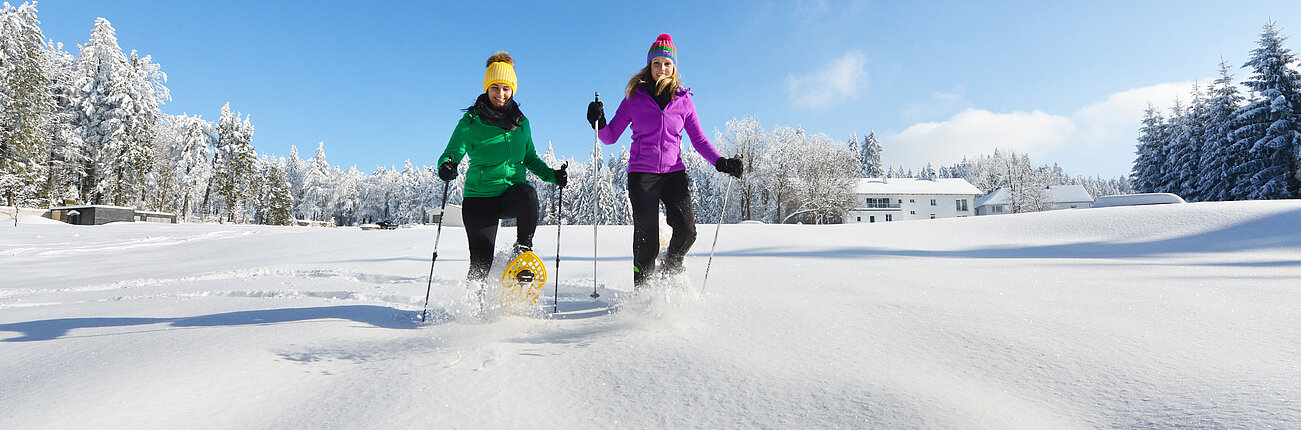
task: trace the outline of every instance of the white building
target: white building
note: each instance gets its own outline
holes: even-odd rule
[[[1000,188],[978,198],[975,202],[976,215],[988,215],[1012,213],[1012,201],[1010,193],[1006,188]]]
[[[854,208],[848,211],[844,218],[845,223],[867,223],[974,216],[974,203],[976,196],[981,195],[981,191],[962,178],[927,179],[905,178],[862,178],[857,181],[854,194],[855,203]]]
[[[1067,209],[1090,208],[1094,200],[1083,185],[1057,185],[1048,187],[1048,193],[1051,199],[1054,210],[1059,209]]]
[[[1047,187],[1047,194],[1051,202],[1052,210],[1063,209],[1088,208],[1092,205],[1093,199],[1086,189],[1081,185],[1057,185]],[[1008,214],[1012,212],[1012,203],[1010,191],[1005,188],[1000,188],[977,199],[975,203],[976,215]]]

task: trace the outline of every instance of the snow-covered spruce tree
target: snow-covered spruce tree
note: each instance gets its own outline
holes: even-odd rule
[[[362,204],[359,213],[363,223],[375,223],[383,221],[392,222],[393,218],[397,211],[398,204],[396,187],[398,182],[398,173],[386,166],[380,166],[368,176],[362,187],[359,188],[359,193]]]
[[[146,199],[149,205],[153,210],[178,213],[177,204],[181,195],[179,182],[175,173],[179,162],[179,156],[175,156],[172,152],[173,148],[180,139],[182,131],[178,129],[175,118],[170,115],[163,114],[151,145],[153,165],[150,169],[154,173],[149,176],[151,180],[147,182]]]
[[[1205,201],[1231,200],[1230,190],[1243,179],[1241,174],[1230,174],[1231,167],[1241,164],[1246,148],[1236,147],[1230,136],[1233,129],[1233,113],[1241,104],[1242,98],[1233,82],[1228,63],[1222,60],[1220,64],[1220,76],[1212,86],[1207,103],[1204,129],[1205,131],[1196,187],[1198,195]]]
[[[18,203],[33,205],[48,200],[46,171],[51,141],[51,126],[54,122],[50,56],[36,16],[35,3],[25,3],[16,8],[4,2],[0,17],[0,176],[6,177],[4,187],[0,187],[0,195],[13,196]]]
[[[931,163],[927,163],[919,172],[919,179],[933,180],[937,178],[938,174]]]
[[[538,195],[539,203],[539,225],[553,224],[557,223],[556,205],[557,193],[557,188],[548,184],[541,184],[540,181],[534,185]],[[554,150],[552,143],[548,142],[546,151],[541,157],[542,160],[554,169],[558,169],[564,163],[557,159]],[[530,182],[538,180],[530,174]]]
[[[735,203],[743,220],[765,219],[770,195],[765,188],[762,179],[754,174],[763,156],[764,151],[769,147],[769,136],[756,118],[748,116],[738,120],[734,118],[726,123],[723,131],[715,133],[715,140],[720,151],[726,156],[740,157],[747,173],[734,185]]]
[[[127,157],[131,139],[126,126],[132,111],[131,85],[128,81],[129,65],[116,40],[115,31],[107,19],[98,18],[88,43],[81,46],[75,69],[78,106],[74,110],[77,114],[76,122],[80,137],[88,149],[87,176],[82,189],[90,204],[110,203],[121,204],[124,192],[122,188],[125,172],[130,166]]]
[[[74,85],[76,81],[75,68],[76,58],[64,51],[62,44],[56,44],[50,52],[51,66],[51,88],[54,105],[50,132],[51,140],[47,165],[47,185],[51,205],[60,204],[66,201],[86,201],[81,193],[81,185],[86,179],[90,154],[78,131],[76,120],[78,114],[75,110],[80,104],[76,98],[79,91]]]
[[[1251,89],[1254,97],[1238,111],[1235,120],[1237,127],[1231,136],[1235,140],[1250,144],[1248,159],[1233,171],[1250,175],[1244,185],[1236,188],[1236,193],[1250,192],[1245,197],[1253,199],[1281,199],[1301,197],[1298,176],[1298,150],[1301,146],[1301,73],[1291,68],[1297,59],[1290,50],[1283,47],[1286,37],[1281,36],[1272,22],[1265,25],[1256,49],[1244,66],[1252,68],[1252,75],[1242,83]]]
[[[859,171],[858,176],[864,176],[866,169],[863,165],[862,161],[861,156],[859,156],[860,143],[858,142],[856,133],[852,133],[846,145],[848,149],[856,155],[856,160],[858,164]]]
[[[615,225],[624,224],[619,217],[620,209],[616,209],[621,205],[629,204],[626,193],[620,194],[614,183],[618,181],[626,181],[626,172],[616,172],[610,166],[614,164],[611,160],[619,155],[612,153],[605,157],[593,161],[601,166],[599,174],[600,199],[597,211],[601,225]]]
[[[1129,179],[1125,177],[1106,179],[1099,177],[1082,177],[1077,177],[1077,181],[1081,184],[1092,197],[1096,198],[1101,196],[1123,194],[1128,194],[1133,192]]]
[[[432,216],[439,208],[442,196],[442,182],[437,175],[437,168],[434,166],[421,166],[419,171],[420,175],[418,183],[419,190],[417,193],[417,198],[421,206],[421,219],[417,221],[424,224],[433,220]]]
[[[219,198],[228,222],[244,221],[247,213],[240,203],[246,203],[250,196],[245,193],[256,172],[257,155],[250,142],[255,129],[247,117],[241,119],[241,114],[232,113],[228,103],[222,107],[215,129],[216,139],[213,175],[210,186]]]
[[[299,211],[301,203],[304,197],[304,180],[307,170],[307,164],[300,156],[296,145],[291,145],[290,154],[286,161],[286,176],[290,186],[290,194],[294,205],[291,212],[293,217],[297,219],[306,219],[307,215]]]
[[[575,165],[571,163],[569,177],[571,190],[566,190],[566,197],[572,192],[576,200],[573,205],[576,224],[590,224],[593,219],[593,212],[595,207],[596,217],[599,224],[614,224],[616,211],[613,207],[627,200],[627,195],[616,195],[616,191],[613,185],[614,178],[612,170],[605,166],[602,155],[593,149],[588,161],[583,167],[581,176],[575,176],[581,172],[575,170]],[[624,178],[618,178],[626,180],[626,173]]]
[[[423,203],[421,198],[420,175],[420,170],[412,164],[410,160],[406,160],[397,180],[397,193],[400,200],[398,222],[405,224],[417,222],[423,218]]]
[[[867,177],[881,177],[884,175],[881,158],[883,152],[883,148],[875,135],[875,131],[873,129],[864,139],[858,151],[860,163],[864,166],[864,175]]]
[[[1158,172],[1154,180],[1155,192],[1179,193],[1175,186],[1178,180],[1178,174],[1176,170],[1177,160],[1179,156],[1178,151],[1183,147],[1183,143],[1178,139],[1182,136],[1182,130],[1187,126],[1188,120],[1187,110],[1182,100],[1177,97],[1171,109],[1171,116],[1161,125],[1163,138],[1160,146],[1157,150],[1161,163],[1158,167]]]
[[[378,166],[375,170],[368,174],[365,181],[359,185],[359,203],[358,212],[359,222],[363,224],[374,223],[382,221],[385,193],[380,183],[381,180],[388,170],[386,166]]]
[[[583,224],[585,218],[590,223],[590,209],[582,211],[583,203],[591,198],[590,194],[592,175],[587,164],[570,159],[567,170],[568,174],[568,183],[563,193],[563,201],[559,216],[562,223],[567,225],[578,224]]]
[[[196,207],[203,197],[205,189],[213,173],[211,161],[211,153],[216,141],[211,124],[197,116],[178,115],[170,117],[170,123],[177,140],[173,141],[169,150],[170,157],[174,159],[172,175],[176,178],[180,194],[180,201],[176,207],[183,216],[187,218],[196,212]]]
[[[621,146],[619,153],[612,153],[607,164],[611,177],[612,198],[611,207],[611,223],[618,225],[632,225],[632,217],[631,201],[627,198],[627,178],[630,159],[630,151],[628,147]]]
[[[333,198],[334,206],[331,211],[332,215],[330,219],[334,221],[335,225],[355,225],[359,222],[357,214],[359,194],[359,185],[364,179],[364,175],[354,166],[345,171],[336,167],[333,173],[337,181]]]
[[[159,65],[153,63],[150,56],[141,57],[134,49],[128,57],[128,67],[125,74],[130,100],[125,125],[127,141],[126,151],[122,156],[122,174],[118,177],[123,182],[120,187],[123,191],[123,202],[135,207],[144,207],[154,209],[146,201],[149,184],[154,181],[152,177],[160,173],[154,171],[156,166],[154,158],[158,152],[155,148],[155,140],[161,116],[160,104],[170,100],[170,92],[164,85],[166,78]]]
[[[1204,144],[1208,108],[1207,102],[1198,85],[1194,83],[1191,101],[1181,117],[1173,137],[1168,159],[1169,167],[1169,190],[1189,201],[1199,201],[1204,200],[1198,191],[1198,176],[1201,172],[1202,153]]]
[[[332,169],[327,160],[324,148],[324,142],[319,142],[314,156],[306,164],[306,169],[303,173],[303,199],[297,202],[297,212],[305,219],[316,221],[323,221],[327,219],[328,211],[333,205],[334,188],[336,187],[335,178],[332,177]]]
[[[1137,157],[1134,162],[1131,175],[1135,190],[1141,193],[1157,192],[1162,170],[1165,163],[1164,155],[1162,151],[1165,145],[1165,120],[1150,102],[1144,112],[1144,118],[1140,127],[1136,153]]]
[[[292,209],[292,202],[287,175],[286,161],[282,159],[275,159],[263,158],[259,164],[260,174],[257,179],[262,183],[258,188],[262,190],[257,211],[259,222],[263,224],[276,225],[291,225],[293,220],[291,213]]]

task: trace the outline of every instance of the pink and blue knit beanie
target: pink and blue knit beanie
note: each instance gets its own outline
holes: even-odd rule
[[[677,62],[675,48],[671,36],[668,34],[660,34],[648,52],[647,63],[648,65],[656,56],[663,56],[669,58],[676,66]]]

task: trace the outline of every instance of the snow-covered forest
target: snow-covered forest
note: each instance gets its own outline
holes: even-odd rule
[[[1132,176],[1135,188],[1142,192],[1174,192],[1189,201],[1205,201],[1301,198],[1301,165],[1298,161],[1301,149],[1301,74],[1296,56],[1283,45],[1287,38],[1279,33],[1274,23],[1265,24],[1256,48],[1243,66],[1250,73],[1242,83],[1248,93],[1244,96],[1235,83],[1229,63],[1221,60],[1218,78],[1204,90],[1195,86],[1188,102],[1176,100],[1167,119],[1158,108],[1148,105],[1138,139],[1138,156],[1134,164]]]
[[[464,175],[447,185],[437,179],[436,168],[407,162],[400,168],[380,167],[368,173],[328,163],[324,141],[304,160],[295,146],[286,157],[259,154],[254,147],[254,125],[250,116],[223,105],[214,123],[198,115],[170,115],[160,109],[170,98],[166,75],[150,56],[119,47],[112,24],[101,17],[75,56],[42,34],[34,2],[3,10],[3,44],[0,54],[0,192],[9,205],[45,207],[71,202],[79,204],[107,204],[180,214],[186,220],[285,225],[297,219],[348,225],[366,222],[420,223],[429,220],[443,202],[445,186],[448,204],[459,204]],[[747,174],[734,183],[687,148],[684,158],[691,180],[696,213],[701,222],[758,220],[774,224],[795,213],[809,213],[809,222],[836,222],[851,204],[854,180],[861,177],[963,177],[987,193],[1004,186],[1013,190],[1015,212],[1042,211],[1045,185],[1082,183],[1096,196],[1130,191],[1128,179],[1072,177],[1057,166],[1034,166],[1027,155],[1000,151],[944,167],[884,168],[884,150],[874,131],[842,141],[797,127],[779,126],[767,130],[753,117],[730,120],[712,140],[722,153],[743,158]],[[600,224],[629,224],[631,211],[625,194],[628,147],[600,147],[582,159],[557,155],[548,143],[543,159],[555,168],[568,162],[571,180],[560,204],[558,189],[531,176],[540,198],[542,223],[591,223],[594,214]]]

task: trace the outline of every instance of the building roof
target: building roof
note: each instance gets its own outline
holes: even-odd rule
[[[1158,204],[1187,203],[1182,198],[1175,194],[1169,193],[1144,193],[1142,194],[1112,195],[1100,197],[1093,205],[1094,208],[1098,208],[1118,206],[1128,206]]]
[[[1093,198],[1082,185],[1056,185],[1047,187],[1047,193],[1052,203],[1060,204],[1077,203],[1089,203],[1093,202]],[[998,205],[1009,205],[1012,203],[1010,191],[1005,188],[1000,188],[976,199],[974,203],[976,207]]]
[[[1048,187],[1048,193],[1052,202],[1061,204],[1066,203],[1070,203],[1093,202],[1093,198],[1085,188],[1081,185],[1057,185]]]
[[[106,205],[69,205],[67,206],[59,206],[50,208],[50,210],[72,210],[76,209],[99,208],[112,209],[135,210],[135,208],[129,207],[116,206]]]
[[[910,195],[978,195],[982,192],[963,178],[944,178],[931,180],[914,178],[859,178],[853,191],[858,194],[887,194]]]
[[[1010,192],[1005,188],[1000,188],[996,190],[978,198],[974,201],[974,206],[977,207],[999,205],[1010,205],[1012,202]]]

